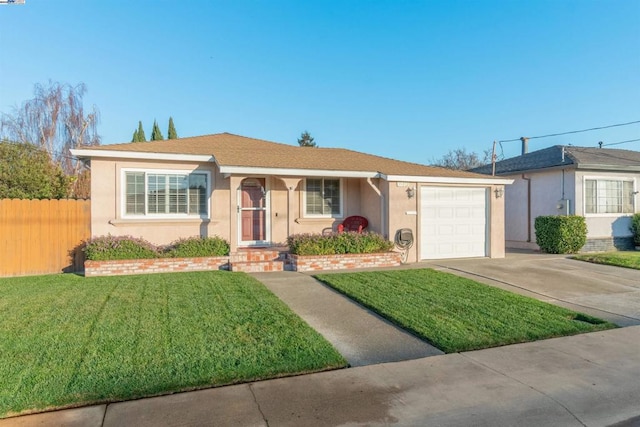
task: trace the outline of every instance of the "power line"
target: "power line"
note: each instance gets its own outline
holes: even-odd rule
[[[526,138],[528,139],[535,139],[572,134],[592,131],[610,128],[630,125],[640,123],[640,120],[635,121],[610,125],[579,130],[570,131],[558,133],[536,136]],[[505,142],[510,142],[521,141],[521,138],[514,138],[516,139],[503,140],[499,140],[500,143]]]
[[[627,143],[640,141],[640,138],[636,139],[635,139],[623,141],[612,143],[602,144],[601,147],[607,146],[618,145]]]

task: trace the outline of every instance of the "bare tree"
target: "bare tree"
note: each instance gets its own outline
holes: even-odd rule
[[[99,145],[100,137],[97,132],[97,125],[99,121],[99,114],[95,106],[86,114],[83,105],[83,97],[86,92],[86,87],[83,82],[75,86],[50,81],[47,86],[36,84],[34,88],[34,98],[26,101],[19,107],[14,108],[12,114],[3,113],[0,119],[0,135],[5,138],[14,142],[35,145],[47,151],[53,163],[59,165],[66,174],[78,177],[83,165],[71,157],[68,149]]]
[[[457,148],[459,149],[451,150],[440,159],[431,161],[431,164],[451,169],[462,170],[468,170],[491,163],[491,150],[488,149],[483,151],[483,155],[482,159],[476,152],[467,152],[465,148]]]

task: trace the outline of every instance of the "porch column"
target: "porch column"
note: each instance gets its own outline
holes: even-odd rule
[[[299,177],[278,177],[285,185],[287,189],[287,236],[291,235],[295,230],[293,230],[295,218],[292,218],[295,211],[295,204],[296,200],[295,195],[295,190],[303,179]]]
[[[239,241],[238,239],[239,233],[239,206],[240,202],[238,199],[238,192],[241,183],[245,176],[229,176],[230,184],[230,203],[229,210],[230,214],[229,229],[229,234],[230,248],[231,252],[235,252],[237,250]]]

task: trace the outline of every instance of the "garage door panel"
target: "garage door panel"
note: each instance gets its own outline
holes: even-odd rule
[[[486,256],[487,222],[487,212],[486,205],[487,193],[485,188],[465,188],[429,187],[421,187],[421,208],[420,213],[421,235],[421,259],[433,259]]]

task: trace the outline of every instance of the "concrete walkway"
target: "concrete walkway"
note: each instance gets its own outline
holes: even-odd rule
[[[380,363],[401,361],[443,354],[443,352],[422,340],[395,326],[379,316],[305,274],[286,272],[256,273],[252,274],[285,303],[314,329],[324,336],[345,358],[351,366],[361,366]]]
[[[619,329],[483,350],[347,369],[110,404],[93,406],[0,420],[0,427],[65,426],[99,427],[130,426],[361,426],[471,426],[606,426],[629,427],[640,425],[640,325]]]

